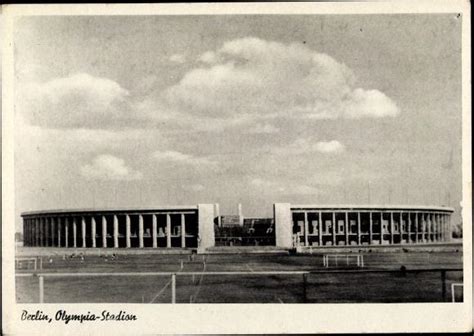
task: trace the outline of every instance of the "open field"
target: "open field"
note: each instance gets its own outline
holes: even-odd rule
[[[462,269],[462,253],[430,253],[422,252],[417,253],[364,253],[365,268],[357,268],[352,258],[349,266],[343,257],[337,267],[333,262],[328,269],[323,266],[323,255],[228,254],[224,255],[151,255],[135,254],[112,256],[85,256],[84,260],[77,256],[73,258],[63,255],[43,257],[43,269],[37,272],[45,273],[97,273],[90,276],[44,277],[44,303],[171,303],[171,274],[158,274],[147,276],[136,276],[135,274],[145,272],[167,272],[176,273],[176,303],[278,303],[401,302],[432,302],[451,301],[451,283],[462,283],[462,271],[449,271],[445,273],[445,296],[443,300],[442,271],[411,272],[411,270],[436,269]],[[39,281],[37,276],[16,278],[17,292],[17,301],[22,303],[39,302]],[[279,272],[311,272],[304,277],[302,273],[290,274],[255,274],[266,271]],[[35,272],[24,264],[17,274]],[[248,274],[212,274],[212,272],[244,272]],[[100,274],[129,272],[133,274],[114,276]],[[406,267],[408,273],[398,271],[402,265]],[[456,295],[456,301],[462,300],[462,295]]]

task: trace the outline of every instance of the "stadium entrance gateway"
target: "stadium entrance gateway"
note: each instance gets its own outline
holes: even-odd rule
[[[451,220],[452,208],[431,206],[405,206],[343,205],[339,206],[319,205],[294,205],[287,203],[275,203],[273,218],[244,218],[239,204],[239,216],[220,216],[218,204],[201,204],[193,206],[173,206],[139,209],[87,209],[23,212],[23,246],[74,248],[108,248],[195,249],[200,253],[205,253],[207,249],[216,246],[274,246],[287,249],[298,248],[301,252],[306,248],[332,246],[397,245],[409,244],[444,243],[451,241]]]

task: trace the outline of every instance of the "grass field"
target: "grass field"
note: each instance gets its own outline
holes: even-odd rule
[[[462,268],[462,253],[369,253],[364,255],[365,267],[363,273],[353,264],[347,266],[343,261],[336,267],[333,263],[329,269],[324,268],[322,255],[229,254],[211,255],[195,255],[192,261],[188,255],[120,255],[116,258],[93,256],[67,258],[59,255],[43,258],[43,273],[177,272],[176,281],[176,303],[321,303],[388,302],[443,302],[441,272],[430,271],[417,273],[385,272],[366,272],[381,270],[398,270],[403,264],[408,270],[436,268]],[[171,303],[170,275],[155,275],[151,276],[118,276],[44,277],[44,303]],[[39,277],[16,277],[16,294],[18,303],[39,302]],[[462,272],[446,272],[446,301],[451,301],[451,283],[462,283]],[[250,274],[263,271],[311,271],[304,283],[302,274],[267,275]],[[211,273],[220,271],[249,272],[244,275],[215,275]],[[24,265],[17,273],[32,273]],[[186,272],[207,272],[202,275],[190,275]],[[357,271],[349,273],[333,273],[345,270]],[[456,301],[462,300],[462,295],[456,294]]]

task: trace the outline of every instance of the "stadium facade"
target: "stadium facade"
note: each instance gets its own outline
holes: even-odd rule
[[[451,239],[451,222],[452,208],[431,206],[319,205],[293,205],[289,203],[274,203],[274,217],[265,219],[244,219],[239,205],[239,217],[228,222],[232,224],[226,229],[224,216],[219,216],[219,206],[215,204],[201,204],[193,206],[174,206],[140,209],[93,209],[59,210],[26,212],[22,214],[24,246],[83,248],[170,248],[197,249],[199,253],[217,245],[272,245],[282,248],[295,248],[337,246],[357,246],[444,243]]]

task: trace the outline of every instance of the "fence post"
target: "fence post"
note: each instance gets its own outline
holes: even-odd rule
[[[39,278],[39,303],[44,303],[44,277],[40,275]]]
[[[446,302],[446,271],[444,270],[441,271],[442,289],[442,298],[443,302]]]
[[[174,304],[176,303],[176,274],[172,274],[171,279],[171,303]]]
[[[306,303],[307,301],[307,278],[308,274],[306,273],[304,273],[303,276],[303,302]]]

